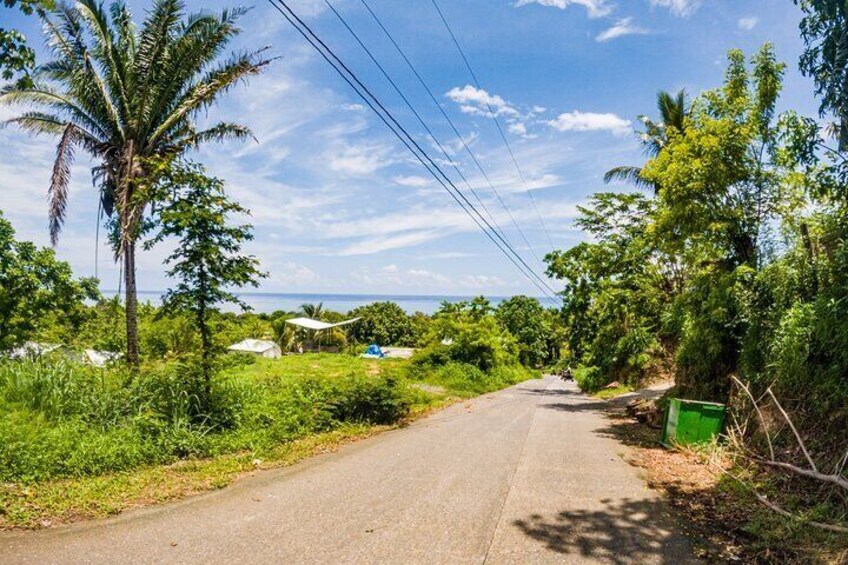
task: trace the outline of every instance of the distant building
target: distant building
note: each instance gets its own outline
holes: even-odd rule
[[[262,357],[275,359],[281,357],[282,353],[281,348],[275,343],[271,341],[252,339],[246,339],[227,348],[230,351],[240,352],[253,354],[259,357]]]
[[[47,344],[28,341],[23,344],[23,345],[8,352],[8,357],[15,359],[32,358],[51,353],[61,348],[61,344]]]

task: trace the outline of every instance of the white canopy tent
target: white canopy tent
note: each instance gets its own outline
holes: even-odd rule
[[[301,317],[285,320],[286,323],[303,328],[316,331],[325,330],[337,327],[348,325],[357,321],[360,319],[359,317],[336,323],[329,323],[309,318]]]
[[[276,359],[280,357],[282,353],[280,347],[275,343],[271,341],[252,339],[246,339],[238,343],[232,345],[227,348],[228,350],[253,354],[257,356]]]
[[[286,323],[294,326],[316,332],[316,336],[318,337],[318,350],[320,351],[321,347],[320,332],[335,328],[349,325],[361,319],[358,317],[336,323],[331,323],[303,317],[302,317],[285,320]]]

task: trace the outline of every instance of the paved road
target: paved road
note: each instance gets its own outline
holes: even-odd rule
[[[223,490],[173,504],[130,512],[110,520],[40,532],[0,534],[0,563],[399,563],[548,563],[677,564],[694,563],[684,538],[672,532],[664,505],[620,456],[625,448],[603,434],[602,404],[578,393],[572,386],[548,377],[454,406],[405,428],[354,444],[287,469],[263,472]]]

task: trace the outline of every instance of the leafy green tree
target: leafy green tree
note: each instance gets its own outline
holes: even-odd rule
[[[667,144],[671,135],[682,132],[685,126],[685,121],[691,109],[685,90],[681,90],[675,95],[661,90],[657,95],[657,105],[661,121],[656,122],[644,115],[637,116],[643,126],[645,130],[637,133],[644,152],[650,157],[656,157]],[[607,171],[604,176],[604,182],[621,181],[631,183],[640,188],[651,188],[654,192],[658,192],[658,185],[645,178],[641,167],[631,166],[619,166]]]
[[[28,74],[35,65],[35,52],[26,44],[26,38],[18,31],[14,29],[7,29],[0,27],[0,77],[8,81],[19,75],[19,85],[28,86],[32,84]],[[17,8],[26,15],[30,15],[35,11],[41,13],[45,10],[52,9],[53,5],[52,0],[3,0],[3,5],[7,8]]]
[[[728,375],[738,370],[742,340],[749,326],[743,311],[742,297],[749,292],[756,272],[774,258],[772,224],[789,215],[801,203],[791,181],[794,171],[785,157],[786,149],[776,110],[785,65],[776,61],[772,45],[766,44],[751,60],[750,70],[742,51],[731,50],[724,86],[698,97],[683,132],[672,136],[665,148],[643,167],[645,177],[662,186],[652,229],[666,253],[682,258],[688,272],[687,287],[679,302],[681,343],[678,353],[678,383],[695,395],[707,398],[724,399],[728,390]]]
[[[376,343],[382,345],[414,345],[413,326],[410,318],[402,308],[393,302],[377,302],[356,308],[350,312],[350,317],[357,317],[362,318],[350,326],[348,333],[357,343]]]
[[[189,164],[176,167],[167,174],[160,184],[160,188],[170,196],[168,205],[161,211],[161,227],[155,237],[144,244],[148,247],[169,237],[177,237],[177,246],[165,263],[171,266],[167,274],[179,282],[162,297],[165,312],[186,312],[192,316],[200,337],[201,365],[207,402],[211,391],[211,364],[215,351],[210,326],[210,318],[215,307],[224,303],[236,304],[246,311],[249,307],[227,289],[258,285],[258,280],[265,275],[258,270],[258,260],[254,257],[240,254],[243,243],[252,239],[251,225],[230,226],[229,222],[232,215],[245,215],[248,211],[227,198],[222,181],[207,176],[201,166]]]
[[[639,193],[600,193],[592,196],[588,205],[581,207],[577,225],[589,233],[595,241],[581,243],[569,250],[553,252],[546,257],[549,275],[564,282],[562,316],[568,331],[569,363],[575,366],[584,365],[593,369],[600,376],[592,385],[599,386],[613,380],[625,382],[638,379],[644,375],[649,363],[673,349],[673,338],[666,333],[664,314],[681,289],[683,277],[680,265],[660,250],[650,233],[656,203]]]
[[[221,53],[240,30],[235,24],[245,10],[224,11],[219,15],[200,13],[186,17],[181,0],[155,0],[143,24],[137,28],[125,3],[115,2],[107,13],[97,0],[81,0],[72,5],[60,2],[55,10],[42,16],[47,42],[52,51],[52,59],[33,70],[31,85],[7,85],[0,95],[0,104],[36,107],[7,121],[35,134],[45,134],[60,138],[48,193],[51,238],[56,242],[66,216],[71,166],[75,151],[81,148],[99,163],[93,170],[93,179],[100,189],[100,207],[113,221],[109,223],[116,257],[122,259],[126,307],[127,361],[136,367],[139,355],[135,254],[137,241],[146,226],[145,217],[154,198],[155,174],[164,161],[207,142],[249,137],[249,131],[241,125],[221,122],[199,131],[194,118],[205,113],[225,91],[250,76],[258,73],[270,62],[257,51],[237,54],[219,63]]]
[[[35,337],[39,331],[44,331],[51,324],[66,324],[77,328],[84,320],[84,300],[98,298],[97,281],[93,279],[75,279],[68,264],[57,259],[52,249],[40,248],[29,242],[17,241],[11,224],[0,214],[0,351],[5,351]]]
[[[842,0],[794,0],[804,13],[800,26],[801,34],[806,46],[800,60],[800,69],[807,76],[813,78],[820,101],[820,114],[822,118],[829,114],[835,117],[837,121],[833,129],[839,142],[840,151],[848,151],[848,57],[845,52],[848,41],[848,5]]]
[[[548,318],[544,309],[537,299],[524,296],[515,296],[500,303],[495,310],[495,316],[501,326],[515,337],[519,348],[519,358],[522,364],[533,367],[542,365],[549,360],[547,337],[551,330]]]

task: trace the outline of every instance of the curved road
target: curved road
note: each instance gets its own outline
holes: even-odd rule
[[[0,563],[396,563],[548,563],[675,564],[696,563],[684,538],[674,532],[665,506],[621,457],[626,448],[604,435],[603,404],[579,393],[573,386],[549,376],[445,409],[408,427],[371,438],[289,468],[259,473],[226,489],[178,503],[128,512],[114,519],[43,531],[0,534]]]

